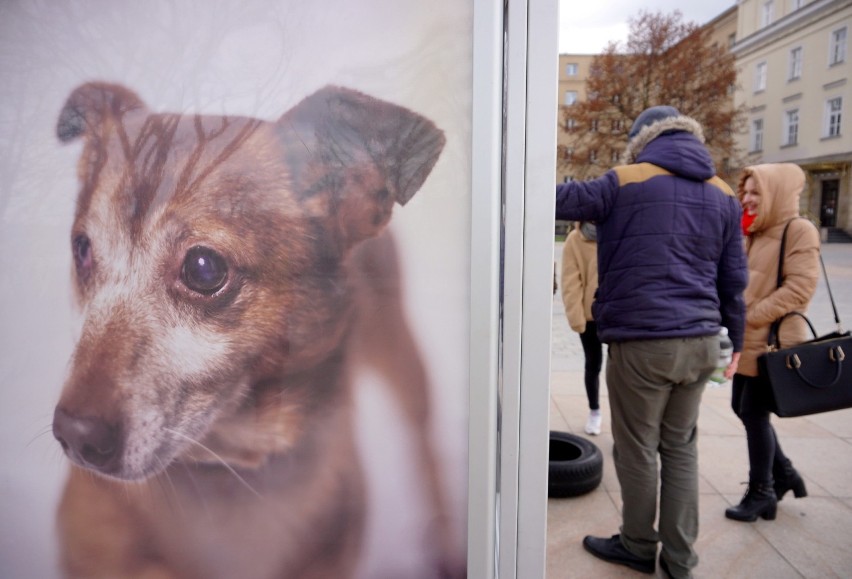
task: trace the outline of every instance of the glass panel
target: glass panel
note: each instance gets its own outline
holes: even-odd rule
[[[3,479],[0,557],[4,576],[52,578],[74,560],[73,575],[119,577],[146,570],[151,576],[244,577],[400,577],[464,573],[466,566],[471,247],[471,119],[473,2],[386,0],[304,2],[295,0],[58,2],[6,0],[0,22],[0,123],[0,243],[2,247],[0,445]]]

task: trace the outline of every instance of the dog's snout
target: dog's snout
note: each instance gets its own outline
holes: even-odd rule
[[[53,434],[70,458],[81,465],[106,473],[116,470],[120,459],[122,442],[119,427],[108,423],[100,418],[75,416],[58,407],[54,413]]]

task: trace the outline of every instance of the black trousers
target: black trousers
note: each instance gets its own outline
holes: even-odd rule
[[[590,410],[597,410],[600,408],[599,403],[599,376],[602,368],[603,356],[603,348],[597,334],[596,323],[593,321],[588,321],[586,325],[586,329],[583,333],[579,334],[585,357],[584,380]]]
[[[759,378],[735,374],[732,383],[732,409],[742,422],[746,431],[750,467],[749,482],[753,484],[773,484],[773,471],[789,463],[789,459],[783,453],[775,431],[770,422],[770,417],[773,400],[770,386]]]

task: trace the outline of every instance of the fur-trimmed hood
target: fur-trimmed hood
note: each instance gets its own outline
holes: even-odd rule
[[[683,115],[664,119],[645,127],[628,143],[622,158],[623,164],[631,164],[639,162],[649,162],[679,175],[698,180],[709,179],[715,175],[715,168],[709,153],[704,145],[705,139],[701,125],[693,118]]]

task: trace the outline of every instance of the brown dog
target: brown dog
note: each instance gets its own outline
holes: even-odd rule
[[[65,572],[72,577],[335,578],[351,576],[358,562],[366,511],[364,482],[353,437],[352,365],[366,363],[384,373],[413,428],[440,540],[434,569],[424,569],[423,577],[442,576],[453,567],[445,500],[428,432],[430,416],[426,374],[402,311],[395,249],[385,229],[395,203],[406,204],[426,179],[444,147],[444,134],[430,121],[406,109],[344,88],[327,87],[308,97],[274,123],[251,118],[151,113],[137,95],[121,86],[90,82],[73,91],[61,112],[57,132],[63,143],[82,136],[84,145],[78,169],[81,184],[71,238],[77,295],[85,316],[71,371],[54,415],[53,432],[74,464],[59,514]]]

